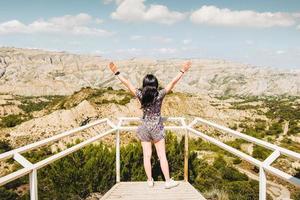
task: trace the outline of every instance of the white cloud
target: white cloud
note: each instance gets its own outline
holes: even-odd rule
[[[141,51],[141,49],[135,48],[130,48],[126,49],[117,49],[116,52],[119,53],[124,53],[135,54],[139,54]]]
[[[23,33],[25,33],[27,28],[26,26],[17,20],[10,20],[12,21],[8,21],[0,24],[0,35],[1,33],[4,34],[8,34],[16,32]]]
[[[161,5],[153,4],[148,8],[145,6],[144,1],[146,0],[122,0],[124,1],[120,2],[115,12],[112,13],[111,16],[113,19],[120,20],[128,22],[153,22],[165,24],[173,24],[184,19],[185,18],[185,14],[175,11],[170,11],[167,6]]]
[[[101,24],[105,21],[103,19],[97,18],[95,20],[96,25],[97,24]]]
[[[119,4],[123,1],[125,0],[103,0],[104,5],[105,4],[109,4],[113,2],[114,2],[118,5]]]
[[[151,39],[155,42],[162,43],[160,44],[170,43],[174,40],[173,39],[168,37],[158,36],[153,36]]]
[[[253,45],[254,43],[254,41],[252,40],[247,40],[244,42],[248,45]]]
[[[130,40],[135,41],[151,41],[156,43],[165,44],[173,42],[173,39],[168,37],[160,36],[154,36],[150,37],[139,35],[134,35],[130,37]]]
[[[191,43],[193,41],[189,39],[185,39],[181,42],[185,45],[187,45]]]
[[[83,35],[104,36],[108,36],[113,34],[112,32],[105,30],[92,27],[89,25],[93,22],[97,23],[98,19],[94,20],[89,14],[81,13],[77,15],[67,15],[59,17],[53,17],[48,20],[40,19],[28,24],[24,24],[17,20],[13,20],[5,22],[0,24],[0,34],[24,33],[28,34],[39,33],[49,33],[64,34]]]
[[[96,50],[89,53],[92,55],[101,56],[106,55],[112,53],[110,51],[104,50]]]
[[[278,55],[285,54],[285,51],[283,50],[277,50],[275,53]]]
[[[103,2],[102,0],[103,4],[109,4],[115,1],[113,0],[103,0]]]
[[[164,54],[173,54],[177,52],[177,49],[175,48],[158,48],[160,49],[155,49],[156,52]]]
[[[296,18],[300,18],[300,13],[293,13],[292,15]]]
[[[140,35],[134,35],[130,37],[130,40],[135,41],[143,40],[145,37]]]
[[[233,11],[229,9],[225,8],[222,9],[214,6],[202,6],[201,8],[195,11],[191,14],[190,19],[193,23],[199,24],[218,25],[227,26],[250,27],[264,28],[277,26],[282,27],[286,27],[294,25],[296,22],[295,18],[296,18],[297,13],[271,12],[257,12],[250,10]]]
[[[300,30],[300,25],[299,25],[295,28],[298,30]]]

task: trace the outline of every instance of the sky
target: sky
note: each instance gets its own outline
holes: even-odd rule
[[[179,58],[222,59],[259,66],[269,66],[287,69],[292,68],[300,69],[300,0],[254,0],[250,1],[230,0],[215,0],[211,1],[193,0],[178,1],[172,0],[75,0],[10,0],[1,2],[0,13],[0,46],[44,49],[54,51],[65,51],[74,53],[98,55],[111,59],[127,59],[136,57],[162,59],[171,58]]]

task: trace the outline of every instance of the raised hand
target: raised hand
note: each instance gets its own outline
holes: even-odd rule
[[[128,80],[124,77],[119,75],[117,76],[116,76],[129,90],[134,97],[136,94],[136,87]],[[109,65],[110,70],[111,70],[115,75],[117,71],[118,73],[118,69],[116,65],[112,62],[110,62]]]
[[[183,64],[182,70],[185,72],[188,71],[192,64],[192,62],[190,61],[186,62]]]
[[[117,66],[112,62],[110,62],[109,65],[110,70],[114,73],[116,73],[118,70]]]

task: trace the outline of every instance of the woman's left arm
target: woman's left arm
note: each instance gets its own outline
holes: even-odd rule
[[[130,81],[125,78],[119,73],[120,74],[116,75],[119,80],[126,86],[131,93],[131,94],[135,96],[136,94],[136,89]],[[117,66],[112,62],[110,62],[109,67],[111,71],[115,74],[118,72],[119,72]]]

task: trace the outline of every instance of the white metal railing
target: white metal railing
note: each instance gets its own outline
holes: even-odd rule
[[[11,173],[0,178],[0,186],[19,178],[29,174],[30,194],[30,200],[38,200],[38,189],[37,170],[90,144],[106,136],[115,132],[116,134],[116,182],[120,182],[120,131],[131,131],[136,130],[138,126],[123,126],[123,122],[138,121],[142,119],[138,117],[120,117],[116,126],[107,118],[95,121],[86,125],[67,131],[51,137],[22,147],[0,154],[0,161],[7,159],[12,158],[23,166],[23,168],[17,171]],[[183,117],[167,117],[166,121],[178,122],[180,125],[165,126],[166,130],[185,130],[184,161],[184,180],[188,182],[188,140],[190,132],[241,158],[258,167],[259,167],[259,200],[266,200],[266,183],[267,181],[265,172],[268,172],[282,179],[291,183],[297,187],[300,187],[300,179],[292,176],[278,169],[271,166],[271,165],[281,154],[296,160],[300,160],[300,154],[275,145],[241,133],[201,118],[195,118],[191,123],[187,125]],[[193,128],[197,123],[201,123],[243,139],[247,141],[264,147],[273,151],[271,155],[263,161],[258,160],[228,145]],[[54,142],[71,135],[88,129],[92,129],[98,134],[92,137],[58,153],[51,156],[36,163],[32,163],[20,154]],[[100,131],[98,126],[103,124],[109,125],[110,129],[102,133]]]

